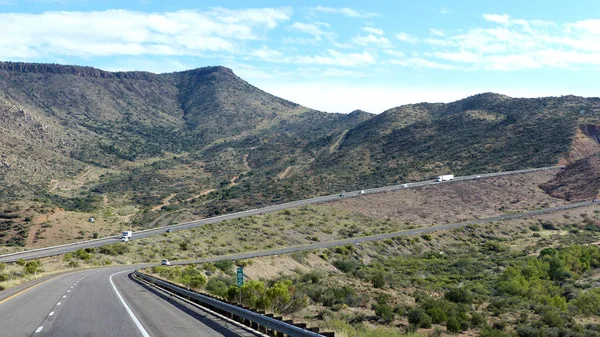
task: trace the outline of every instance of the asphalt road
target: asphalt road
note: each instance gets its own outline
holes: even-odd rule
[[[129,337],[162,336],[181,337],[185,336],[232,337],[247,337],[255,335],[196,307],[174,299],[157,289],[133,280],[130,275],[134,266],[106,268],[73,272],[55,277],[38,284],[24,292],[0,297],[0,335],[13,337],[46,336],[60,337],[69,336]]]
[[[239,212],[180,224],[134,232],[132,240],[139,239],[150,236],[162,234],[168,229],[174,231],[192,228],[228,220],[235,219],[268,213],[309,204],[323,203],[340,199],[340,195],[336,194],[307,199]],[[68,253],[83,248],[96,247],[121,241],[118,236],[109,237],[75,243],[65,245],[29,250],[12,254],[0,255],[0,262],[13,262],[19,259],[23,259],[27,260]],[[563,166],[550,167],[502,172],[457,177],[452,181],[439,183],[435,181],[427,181],[388,186],[363,190],[364,194],[368,194],[386,192],[409,188],[421,187],[430,185],[454,183],[459,181],[479,179],[509,175],[528,173],[538,171],[554,170],[562,168]],[[344,198],[353,197],[361,197],[360,191],[346,192]]]
[[[351,244],[357,244],[405,236],[426,234],[437,231],[461,228],[471,225],[482,224],[492,222],[524,218],[576,208],[590,206],[596,204],[600,204],[600,202],[585,201],[576,203],[555,207],[520,213],[480,219],[463,222],[427,227],[419,228],[408,230],[354,238],[304,245],[281,248],[269,250],[241,253],[193,260],[171,261],[172,264],[182,264],[213,262],[225,260],[235,260],[277,255],[326,248]]]

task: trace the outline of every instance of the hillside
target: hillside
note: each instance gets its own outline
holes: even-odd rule
[[[59,212],[61,221],[87,228],[81,221],[91,215],[103,220],[96,223],[107,231],[126,226],[153,226],[172,223],[182,211],[200,217],[335,192],[431,178],[442,173],[466,174],[552,165],[573,161],[600,151],[597,140],[600,117],[600,99],[569,96],[523,99],[488,93],[472,96],[453,103],[424,103],[400,106],[377,115],[358,110],[348,114],[336,114],[316,111],[271,95],[237,77],[231,69],[217,66],[165,74],[141,72],[110,72],[88,67],[6,62],[0,62],[0,174],[2,211],[18,210],[14,224],[3,232],[11,244],[33,244],[36,240],[36,229],[44,224],[50,212]]]
[[[595,155],[584,159],[581,159],[569,165],[552,180],[544,184],[540,185],[548,194],[554,197],[572,201],[596,199],[600,194],[600,154]]]

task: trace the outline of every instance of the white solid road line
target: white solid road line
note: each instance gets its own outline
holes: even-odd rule
[[[38,329],[34,332],[37,333],[38,333],[42,331],[43,327],[44,326],[42,326],[38,327]]]
[[[143,337],[150,337],[150,336],[141,324],[127,304],[121,295],[118,291],[112,279],[114,275],[126,272],[130,272],[128,271],[123,271],[110,275],[109,280],[116,294],[123,305],[141,333]]]

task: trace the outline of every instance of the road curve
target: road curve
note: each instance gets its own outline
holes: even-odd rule
[[[337,194],[312,198],[255,209],[198,220],[180,224],[135,232],[132,240],[143,238],[164,233],[167,228],[173,231],[188,229],[214,223],[268,213],[296,207],[304,205],[322,203],[337,200],[341,197]],[[118,236],[114,236],[57,246],[28,250],[10,254],[0,255],[0,262],[14,262],[21,258],[27,260],[63,254],[74,251],[78,249],[96,247],[121,241]],[[481,179],[494,177],[560,169],[565,166],[554,166],[549,167],[483,174],[457,177],[453,181],[447,182],[442,182],[442,185],[459,181]],[[409,188],[440,184],[434,181],[425,181],[367,189],[364,190],[364,194],[387,192]],[[356,197],[361,195],[360,191],[346,192],[344,197]]]
[[[135,269],[134,265],[78,271],[56,277],[40,284],[16,296],[4,300],[0,297],[0,331],[9,332],[11,337],[48,336],[56,337],[71,336],[127,337],[166,336],[180,337],[194,335],[214,337],[247,337],[255,335],[188,304],[175,300],[156,289],[132,279],[130,274]]]

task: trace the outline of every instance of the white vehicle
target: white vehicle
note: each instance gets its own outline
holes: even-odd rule
[[[365,191],[363,190],[362,189],[359,193],[360,195],[365,194]]]
[[[436,180],[438,182],[449,181],[454,179],[454,175],[440,175],[442,176],[438,176]]]
[[[170,266],[171,264],[169,260],[165,259],[164,258],[161,262],[161,266],[162,265]]]
[[[403,184],[402,187],[406,188],[409,186],[407,184]]]
[[[122,233],[122,238],[124,237],[128,238],[128,239],[132,237],[133,233],[132,231],[125,231],[123,232]]]
[[[128,242],[129,240],[129,238],[125,236],[124,235],[121,239],[122,242]]]

